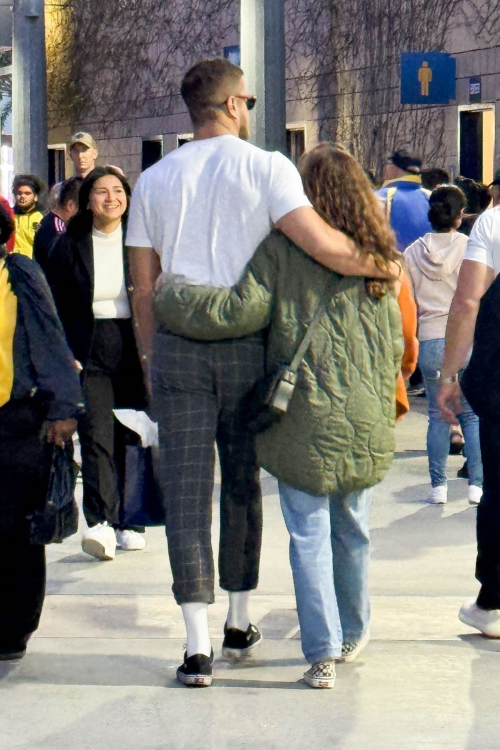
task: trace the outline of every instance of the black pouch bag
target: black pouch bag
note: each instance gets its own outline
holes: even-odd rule
[[[62,542],[63,540],[76,533],[78,526],[78,508],[74,497],[78,467],[73,458],[73,446],[70,440],[64,447],[54,446],[45,503],[43,508],[35,511],[28,519],[30,523],[30,543],[36,545]]]
[[[278,422],[288,410],[297,381],[298,370],[328,305],[332,300],[331,294],[334,284],[338,286],[338,277],[334,277],[328,286],[324,297],[319,304],[302,340],[290,364],[279,367],[259,380],[243,400],[241,406],[241,421],[245,430],[252,434],[256,435],[265,431]]]

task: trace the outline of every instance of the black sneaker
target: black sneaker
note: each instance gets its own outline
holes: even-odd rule
[[[246,658],[254,648],[258,646],[263,640],[263,636],[256,626],[250,624],[246,632],[235,628],[227,628],[227,623],[224,627],[224,640],[222,646],[222,656],[237,660]]]
[[[203,687],[212,685],[212,672],[214,656],[212,649],[210,657],[203,654],[196,654],[188,658],[186,651],[184,655],[184,662],[177,670],[177,679],[186,686]]]

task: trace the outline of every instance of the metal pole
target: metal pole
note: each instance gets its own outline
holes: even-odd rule
[[[44,0],[13,0],[13,133],[14,167],[16,173],[34,173],[47,183],[48,171],[47,136],[46,60],[45,46]]]
[[[258,102],[251,118],[251,141],[265,149],[286,152],[285,43],[284,20],[284,0],[241,0],[241,49],[242,65],[249,90],[257,95]]]

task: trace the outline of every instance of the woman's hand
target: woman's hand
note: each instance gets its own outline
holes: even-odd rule
[[[462,392],[458,382],[451,383],[446,383],[442,384],[437,399],[438,406],[439,406],[442,418],[451,425],[457,425],[459,422],[457,415],[463,411],[463,406],[461,400]]]
[[[64,447],[65,442],[71,438],[77,429],[77,421],[71,418],[64,420],[58,420],[51,422],[45,422],[45,433],[47,441],[61,447]]]
[[[82,372],[83,368],[82,364],[77,360],[75,360],[75,365],[77,369],[78,372]]]

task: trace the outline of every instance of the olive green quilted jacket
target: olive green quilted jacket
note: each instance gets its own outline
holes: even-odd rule
[[[392,292],[378,301],[367,296],[364,279],[357,277],[345,279],[333,273],[334,285],[331,299],[300,368],[298,382],[288,411],[279,423],[257,437],[258,456],[261,466],[279,479],[309,494],[347,493],[373,486],[381,480],[391,465],[395,446],[394,434],[396,381],[403,350],[401,318],[396,299]],[[212,340],[244,336],[268,327],[267,368],[271,371],[278,365],[289,364],[332,278],[332,273],[313,261],[280,233],[274,231],[260,246],[239,284],[231,289],[168,284],[159,289],[155,302],[155,313],[160,324],[175,334],[195,339]],[[344,291],[334,292],[341,285]]]

